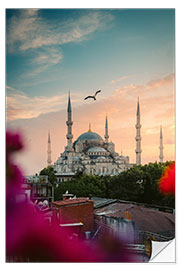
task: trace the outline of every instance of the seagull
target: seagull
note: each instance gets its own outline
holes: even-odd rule
[[[94,98],[92,99],[96,100],[96,95],[102,91],[100,90],[96,91],[96,92],[94,96],[88,96],[83,99],[85,100],[89,98]]]

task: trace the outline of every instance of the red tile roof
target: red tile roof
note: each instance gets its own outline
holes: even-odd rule
[[[70,205],[75,204],[80,204],[88,202],[93,203],[94,203],[94,201],[87,198],[82,197],[82,198],[69,199],[60,201],[56,201],[52,202],[52,205],[59,206],[59,207],[62,206]]]

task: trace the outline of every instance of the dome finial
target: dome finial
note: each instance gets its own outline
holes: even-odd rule
[[[89,123],[89,128],[88,132],[92,132],[91,127],[91,123]]]

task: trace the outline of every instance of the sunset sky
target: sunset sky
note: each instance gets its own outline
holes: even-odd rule
[[[47,166],[47,138],[49,129],[51,136],[52,159],[54,163],[66,145],[66,115],[68,94],[70,90],[73,115],[73,141],[82,133],[87,131],[90,122],[93,131],[104,137],[105,129],[105,118],[107,113],[110,139],[115,143],[115,150],[129,156],[131,164],[135,162],[136,134],[135,126],[136,120],[137,97],[140,101],[142,148],[142,164],[159,161],[159,143],[160,125],[162,125],[164,146],[164,160],[175,160],[175,124],[174,107],[175,91],[174,87],[175,57],[175,11],[171,9],[149,9],[145,10],[131,9],[44,9],[8,9],[6,13],[6,67],[7,127],[22,133],[25,143],[25,148],[18,157],[18,162],[26,175],[37,173],[43,168]],[[91,100],[83,101],[86,95],[93,94],[98,89],[102,90],[96,101]]]

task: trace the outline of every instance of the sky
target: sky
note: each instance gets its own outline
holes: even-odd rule
[[[129,156],[131,163],[135,163],[136,158],[135,153],[136,144],[135,140],[136,132],[135,126],[136,122],[137,98],[140,102],[142,147],[142,164],[159,161],[160,128],[162,124],[164,149],[164,160],[175,160],[175,91],[174,87],[175,65],[175,9],[44,9],[6,9],[6,112],[7,128],[21,133],[25,143],[25,148],[16,158],[26,175],[37,173],[43,168],[47,166],[47,146],[48,130],[51,136],[52,159],[54,163],[67,144],[66,139],[67,129],[66,125],[68,92],[70,91],[73,114],[73,141],[82,133],[87,131],[90,122],[93,131],[104,137],[105,129],[105,117],[108,116],[109,134],[110,138],[115,144],[115,150]],[[98,89],[102,90],[96,101],[90,100],[84,100],[84,96],[93,94]]]

